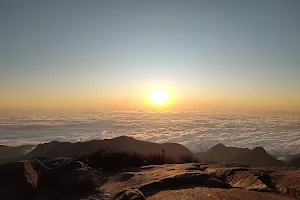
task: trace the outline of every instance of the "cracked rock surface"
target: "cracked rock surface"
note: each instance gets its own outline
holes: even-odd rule
[[[117,194],[121,191],[134,190],[142,193],[146,199],[152,200],[157,199],[172,199],[176,200],[189,199],[223,199],[246,200],[267,199],[282,200],[300,199],[300,170],[287,168],[277,167],[270,168],[264,167],[249,167],[245,166],[241,167],[237,166],[194,164],[169,164],[157,166],[146,166],[134,171],[120,173],[107,177],[107,181],[100,187],[101,190],[113,195]]]
[[[300,169],[280,167],[256,167],[232,165],[210,165],[198,163],[182,164],[172,164],[145,166],[140,168],[128,169],[118,173],[108,174],[103,174],[101,171],[92,169],[76,159],[64,158],[52,158],[54,159],[24,161],[0,165],[0,200],[24,200],[22,199],[42,200],[62,199],[67,200],[157,200],[163,199],[168,200],[194,200],[198,199],[209,200],[219,199],[236,200],[285,200],[300,199]]]

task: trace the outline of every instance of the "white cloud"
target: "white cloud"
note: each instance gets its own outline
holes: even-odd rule
[[[1,116],[0,127],[0,144],[16,146],[22,144],[45,142],[54,140],[75,142],[96,139],[106,139],[124,135],[132,136],[137,139],[161,143],[168,142],[175,142],[180,143],[195,151],[202,151],[207,149],[220,142],[226,145],[252,148],[256,146],[263,146],[269,153],[277,154],[300,153],[300,115],[275,115],[259,114],[255,115],[245,114],[221,114],[194,112],[166,113],[102,112],[93,113],[83,112],[78,113],[55,113],[23,115],[5,115]]]

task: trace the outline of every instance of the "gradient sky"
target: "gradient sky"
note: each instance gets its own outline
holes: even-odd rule
[[[209,109],[240,109],[257,110],[300,111],[300,1],[285,0],[255,1],[232,0],[182,1],[177,0],[145,1],[141,0],[73,1],[25,1],[1,0],[0,8],[0,110],[23,109],[99,109],[131,110],[149,106],[149,94],[156,89],[165,89],[170,95],[169,108],[194,110]]]

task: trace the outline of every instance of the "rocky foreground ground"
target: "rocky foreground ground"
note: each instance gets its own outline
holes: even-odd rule
[[[23,199],[48,200],[56,199],[73,200],[96,200],[101,199],[105,200],[112,199],[127,200],[125,199],[138,200],[147,199],[151,200],[160,199],[180,200],[209,199],[255,200],[259,199],[264,200],[283,200],[300,199],[300,169],[277,167],[270,168],[264,167],[255,167],[232,165],[210,165],[198,163],[182,164],[172,164],[149,166],[138,168],[125,169],[118,173],[104,174],[99,170],[92,169],[81,162],[74,159],[60,158],[53,159],[26,161],[11,163],[0,166],[0,199],[5,200],[19,200]]]

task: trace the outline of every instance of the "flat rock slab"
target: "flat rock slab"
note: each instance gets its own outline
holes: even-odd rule
[[[114,195],[123,190],[130,189],[139,189],[147,199],[186,199],[190,200],[197,199],[228,199],[233,200],[238,199],[254,200],[259,199],[263,200],[290,199],[300,199],[300,169],[277,168],[235,166],[215,165],[209,165],[194,163],[189,164],[171,164],[155,166],[146,166],[134,171],[120,173],[107,177],[107,181],[99,188],[105,192]]]
[[[253,191],[242,189],[229,189],[207,188],[203,188],[197,187],[199,188],[174,190],[162,191],[152,196],[145,198],[148,200],[259,200],[295,200],[295,198],[285,196],[281,194],[273,193],[261,192]]]
[[[195,164],[168,164],[164,165],[156,165],[143,167],[137,172],[125,172],[117,174],[108,178],[108,181],[99,188],[110,194],[115,194],[123,190],[128,189],[135,188],[137,189],[145,185],[165,179],[171,178],[181,174],[192,173],[203,174],[205,173],[198,170],[200,169],[192,170],[186,170],[191,168],[195,167]]]

